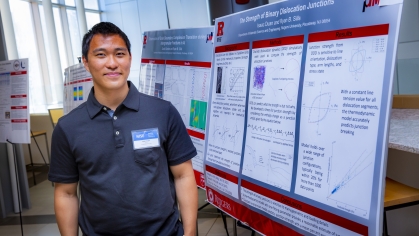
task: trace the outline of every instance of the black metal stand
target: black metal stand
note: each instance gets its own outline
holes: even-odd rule
[[[18,200],[20,221],[21,231],[22,236],[24,235],[23,230],[22,213],[21,215],[22,211],[21,201],[20,192],[20,188],[18,176],[17,161],[16,152],[16,148],[15,143],[12,142],[8,140],[5,140],[13,146],[13,153],[14,161],[15,171],[15,175],[17,187]]]

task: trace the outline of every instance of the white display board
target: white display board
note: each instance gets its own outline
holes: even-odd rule
[[[356,0],[346,1],[328,0],[316,1],[294,0],[275,3],[216,19],[214,41],[214,58],[206,133],[208,137],[205,150],[205,170],[207,195],[210,203],[265,235],[380,235],[382,228],[384,182],[386,174],[388,129],[391,105],[394,69],[402,5],[402,1],[388,1],[380,5],[380,0]]]
[[[87,101],[90,91],[93,86],[93,82],[91,74],[87,71],[82,63],[80,63],[69,67],[65,69],[64,96],[63,103],[64,115],[69,113],[70,111],[79,106],[83,102]]]
[[[204,169],[204,152],[207,136],[205,131],[206,127],[207,111],[211,81],[212,60],[213,42],[212,40],[214,27],[202,27],[204,28],[178,29],[145,32],[144,34],[139,86],[139,91],[146,94],[158,97],[171,102],[176,108],[181,116],[193,143],[197,151],[197,155],[192,159],[192,163],[197,184],[200,188],[205,188]]]
[[[14,143],[30,143],[30,125],[29,102],[29,76],[28,59],[19,59],[0,62],[0,143],[5,143],[8,141]]]

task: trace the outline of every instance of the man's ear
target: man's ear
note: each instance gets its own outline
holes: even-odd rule
[[[82,61],[84,66],[86,70],[90,73],[90,71],[88,65],[87,59],[83,56],[82,57]]]

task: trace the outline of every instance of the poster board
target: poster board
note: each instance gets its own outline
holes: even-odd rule
[[[199,187],[205,188],[204,173],[204,152],[206,137],[205,127],[206,129],[207,106],[209,98],[210,82],[211,76],[213,48],[213,27],[206,27],[202,28],[178,29],[145,32],[143,37],[143,46],[139,84],[139,91],[146,94],[158,97],[171,102],[176,107],[180,114],[198,154],[192,160],[196,182]]]
[[[0,143],[6,143],[7,140],[13,143],[23,143],[25,144],[30,143],[30,124],[29,101],[29,65],[28,60],[26,57],[25,59],[21,59],[5,61],[0,62]]]
[[[69,67],[65,69],[65,75],[64,88],[63,109],[64,115],[68,114],[72,110],[77,107],[83,102],[87,101],[90,91],[93,86],[93,82],[91,74],[87,71],[82,63],[80,63]]]
[[[213,76],[207,130],[208,135],[205,158],[207,197],[212,204],[263,234],[274,235],[381,235],[385,173],[387,157],[387,142],[395,57],[402,5],[402,1],[390,1],[368,0],[338,1],[333,0],[311,1],[294,0],[272,4],[217,19],[215,23]]]

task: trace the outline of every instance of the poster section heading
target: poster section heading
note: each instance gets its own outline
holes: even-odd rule
[[[207,193],[211,203],[242,221],[242,217],[235,209],[246,209],[264,216],[273,223],[279,223],[297,233],[319,235],[378,235],[382,228],[379,223],[382,213],[382,183],[384,172],[386,136],[389,115],[392,77],[400,18],[401,4],[382,7],[375,0],[333,1],[309,1],[297,0],[276,3],[216,19],[214,41],[215,45],[209,120],[205,158]],[[258,221],[245,221],[251,227],[265,234],[269,227],[260,229]],[[345,17],[340,14],[343,10],[352,17]]]
[[[196,45],[204,43],[207,44],[212,44],[213,40],[213,28],[208,27],[206,28],[201,28],[205,30],[187,29],[179,29],[168,31],[155,31],[145,32],[143,39],[143,47],[146,48],[150,44],[155,49],[153,54],[158,55],[181,55],[185,56],[189,55],[193,55],[194,53],[199,54],[200,52],[190,49]]]
[[[306,14],[303,12],[313,9],[320,9],[324,8],[325,10],[329,7],[335,4],[335,0],[320,0],[322,1],[309,2],[305,4],[299,4],[289,7],[283,7],[278,10],[273,10],[275,11],[268,10],[264,12],[253,15],[242,16],[237,19],[240,20],[236,23],[243,24],[256,24],[257,30],[247,32],[239,34],[238,37],[254,35],[264,33],[268,33],[277,32],[283,30],[295,28],[300,28],[309,26],[313,26],[317,24],[322,24],[330,22],[330,18],[325,18],[318,21],[303,22],[299,23],[303,20],[301,15],[289,15],[293,13],[299,13]],[[250,10],[247,14],[251,14]],[[219,32],[216,36],[220,36]]]

